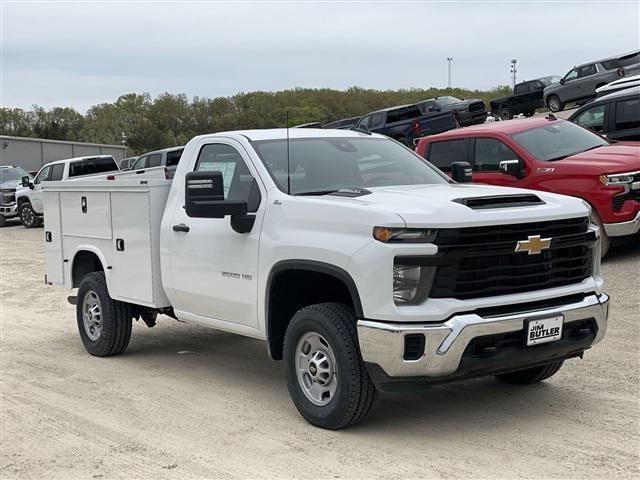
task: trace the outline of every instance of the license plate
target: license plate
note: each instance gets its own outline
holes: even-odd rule
[[[526,330],[527,334],[527,341],[526,345],[529,346],[556,341],[560,339],[562,335],[563,319],[563,315],[529,320]]]

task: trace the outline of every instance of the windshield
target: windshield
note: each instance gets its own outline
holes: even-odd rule
[[[543,85],[548,86],[552,84],[557,83],[561,80],[559,76],[547,76],[549,77],[544,77],[539,79],[539,80]]]
[[[462,101],[455,97],[449,96],[442,96],[444,97],[439,97],[435,100],[436,104],[442,107],[451,104],[461,102],[459,101]]]
[[[27,176],[31,177],[26,171],[19,167],[15,168],[4,168],[0,169],[0,184],[7,182],[14,181],[20,181],[23,176]]]
[[[311,138],[290,140],[289,146],[291,194],[326,193],[344,188],[368,188],[400,185],[443,184],[448,182],[447,178],[410,150],[391,140],[380,138]],[[253,146],[281,191],[287,193],[287,143],[284,139],[251,142]]]
[[[514,140],[535,157],[544,161],[551,161],[558,160],[598,147],[608,145],[608,142],[601,137],[584,128],[567,121],[560,121],[544,126],[510,135]]]

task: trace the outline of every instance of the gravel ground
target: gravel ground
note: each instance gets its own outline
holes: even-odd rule
[[[296,412],[285,387],[282,364],[270,361],[263,342],[175,322],[163,317],[155,329],[136,322],[128,351],[120,357],[101,359],[87,355],[76,331],[73,307],[66,302],[67,291],[43,286],[43,230],[17,226],[0,229],[0,388],[1,398],[0,478],[194,478],[198,477],[411,478],[499,477],[504,478],[640,478],[640,283],[640,240],[612,252],[603,267],[612,301],[609,329],[606,338],[582,359],[569,360],[558,374],[543,384],[525,387],[506,386],[491,378],[441,386],[420,394],[380,395],[368,422],[346,431],[330,432],[310,427]]]

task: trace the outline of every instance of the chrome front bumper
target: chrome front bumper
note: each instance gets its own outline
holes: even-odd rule
[[[14,204],[4,205],[0,205],[0,214],[1,214],[5,217],[12,217],[17,216],[17,205],[15,202]]]
[[[388,377],[427,377],[435,379],[452,375],[458,370],[464,353],[471,340],[477,337],[523,330],[525,319],[563,314],[565,324],[572,321],[594,318],[597,324],[597,333],[592,345],[603,339],[607,324],[609,297],[605,294],[595,294],[586,295],[581,301],[539,310],[520,311],[505,315],[483,317],[475,313],[455,315],[443,323],[392,323],[379,321],[359,320],[357,326],[360,348],[364,362],[378,365]],[[424,355],[419,360],[403,360],[404,338],[408,334],[423,334],[426,338]]]
[[[639,211],[634,219],[629,221],[624,222],[612,223],[604,224],[604,228],[606,233],[609,237],[614,237],[632,235],[640,231],[640,213]]]

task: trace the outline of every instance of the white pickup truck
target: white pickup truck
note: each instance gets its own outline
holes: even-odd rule
[[[48,183],[45,187],[46,283],[79,290],[69,301],[75,303],[80,336],[88,352],[99,357],[125,352],[134,317],[153,327],[160,313],[177,319],[265,340],[272,359],[285,361],[287,385],[296,408],[312,425],[338,430],[363,420],[370,410],[377,389],[396,390],[489,375],[514,384],[536,383],[553,375],[567,358],[579,357],[605,335],[609,297],[601,291],[599,230],[589,222],[589,207],[581,200],[547,193],[453,182],[402,144],[379,135],[354,131],[301,129],[228,132],[195,137],[187,144],[172,183],[162,179],[146,178]]]

